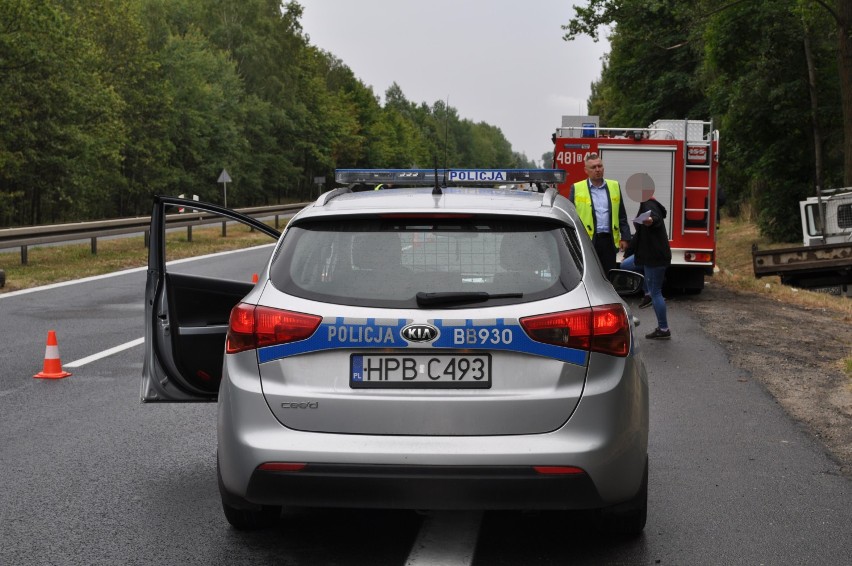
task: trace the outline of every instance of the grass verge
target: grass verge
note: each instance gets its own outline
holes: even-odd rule
[[[90,243],[43,247],[33,247],[28,250],[28,265],[20,265],[20,255],[11,251],[0,252],[0,269],[5,270],[6,282],[0,293],[3,293],[118,271],[147,266],[148,249],[142,236],[98,240],[96,256],[92,254]],[[167,260],[173,260],[271,243],[275,241],[266,235],[243,226],[228,225],[226,238],[221,236],[221,227],[195,227],[191,233],[192,240],[188,239],[189,231],[175,231],[167,234],[169,256]]]
[[[766,238],[760,236],[754,224],[737,219],[724,218],[717,234],[717,271],[712,280],[712,284],[717,284],[739,292],[763,295],[784,303],[836,313],[841,323],[852,324],[852,298],[832,294],[820,291],[805,290],[782,285],[778,276],[765,277],[758,279],[754,277],[751,250],[753,244],[757,244],[760,250],[787,247],[792,244],[770,244]],[[838,362],[839,369],[849,377],[849,387],[852,388],[852,345],[850,345],[850,355]]]

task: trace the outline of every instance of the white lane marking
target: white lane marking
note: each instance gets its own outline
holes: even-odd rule
[[[109,356],[144,343],[144,337],[143,337],[100,352],[64,365],[67,368],[76,368]]]
[[[130,274],[142,271],[147,271],[147,266],[93,276],[36,287],[5,293],[0,293],[0,300],[11,297],[42,291],[58,288],[66,286]],[[275,245],[275,243],[227,251],[166,262],[168,266],[224,255],[254,250]]]
[[[0,299],[53,289],[71,285],[114,277],[148,270],[147,266],[115,272],[52,284],[5,293],[0,293]],[[70,363],[63,364],[64,367],[73,368],[79,367],[119,352],[144,343],[144,337],[132,341]],[[167,266],[179,264],[217,256],[243,252],[276,245],[272,243],[253,247],[210,254],[167,262]],[[9,391],[0,392],[0,396],[7,394]]]
[[[31,293],[59,288],[75,284],[88,282],[142,271],[146,271],[148,267],[140,267],[101,275],[93,276],[36,287],[0,294],[0,300],[7,298]]]
[[[407,559],[406,566],[469,566],[473,561],[482,516],[481,512],[458,512],[443,511],[441,512],[431,512],[424,521],[417,538]]]

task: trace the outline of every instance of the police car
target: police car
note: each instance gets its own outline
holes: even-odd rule
[[[648,470],[648,382],[633,334],[634,319],[620,296],[640,289],[641,275],[614,271],[607,280],[571,203],[551,188],[565,180],[560,170],[339,170],[335,177],[340,187],[325,193],[293,217],[258,270],[258,279],[189,274],[166,261],[165,214],[179,207],[220,214],[277,238],[278,232],[263,223],[215,205],[169,197],[156,197],[152,218],[146,298],[146,348],[141,393],[143,402],[218,401],[218,476],[225,517],[238,530],[273,525],[284,506],[373,507],[427,509],[534,509],[589,510],[602,529],[637,534],[646,521]],[[520,184],[537,187],[539,192],[492,188]]]

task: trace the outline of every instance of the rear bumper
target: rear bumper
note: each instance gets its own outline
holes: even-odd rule
[[[261,391],[256,362],[251,352],[230,357],[219,394],[218,451],[222,496],[233,506],[277,505],[443,509],[583,509],[605,507],[628,501],[640,490],[647,458],[648,436],[648,385],[642,365],[632,357],[617,359],[594,353],[590,362],[599,378],[587,381],[583,396],[569,421],[556,430],[547,433],[494,436],[385,436],[297,431],[283,426],[272,414]],[[266,462],[303,463],[307,465],[299,472],[273,472],[257,470]],[[532,466],[574,466],[586,472],[578,475],[538,474]]]
[[[542,475],[527,467],[397,466],[311,464],[297,472],[270,472],[257,470],[251,475],[246,500],[270,505],[285,505],[329,507],[428,509],[572,509],[597,508],[605,506],[588,474],[557,475]]]

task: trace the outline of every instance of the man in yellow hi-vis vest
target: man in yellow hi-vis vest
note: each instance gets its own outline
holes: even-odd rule
[[[631,238],[631,234],[620,188],[618,181],[604,179],[604,169],[601,157],[596,153],[590,153],[585,159],[585,169],[588,179],[575,183],[572,187],[569,198],[574,204],[581,221],[593,242],[594,247],[605,273],[617,266],[616,254],[618,250],[624,251]]]

